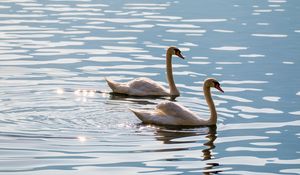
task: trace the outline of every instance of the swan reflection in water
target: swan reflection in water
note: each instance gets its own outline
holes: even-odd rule
[[[202,135],[206,135],[207,141],[202,145],[206,147],[202,150],[202,159],[203,161],[210,160],[213,158],[213,154],[212,150],[216,147],[214,143],[214,142],[217,138],[217,131],[216,133],[217,127],[218,126],[214,125],[210,126],[198,128],[180,128],[172,126],[173,127],[160,127],[156,129],[155,136],[156,140],[161,141],[165,144],[182,144],[195,143],[199,141],[197,140],[180,140],[179,138],[198,136]],[[212,170],[216,167],[220,165],[217,163],[210,162],[205,164],[208,165],[204,167],[203,175],[204,174],[216,174],[222,171],[218,170]],[[190,149],[188,148],[175,148],[179,150],[178,151],[186,149]]]
[[[146,98],[144,97],[134,97],[124,94],[115,93],[111,92],[113,93],[109,93],[109,100],[125,101],[141,105],[154,105],[157,103],[153,102],[151,101],[158,98],[152,97],[150,96]],[[166,98],[163,97],[158,97],[164,99]]]
[[[131,96],[126,94],[122,94],[113,92],[105,92],[97,91],[97,93],[104,94],[109,98],[107,99],[114,101],[114,100],[118,101],[122,101],[122,102],[126,101],[132,103],[140,105],[155,105],[158,103],[154,101],[159,99],[163,100],[166,100],[176,102],[175,98],[177,97],[171,96],[166,97],[160,96],[162,97],[153,96],[141,97],[135,96]],[[149,110],[152,108],[151,106]]]

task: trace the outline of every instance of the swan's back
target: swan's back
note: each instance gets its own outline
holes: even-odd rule
[[[147,78],[141,77],[143,78],[138,78],[133,80],[129,82],[128,83],[129,90],[128,93],[130,95],[144,96],[147,95],[151,96],[151,95],[155,96],[157,95],[161,96],[165,96],[169,95],[168,90],[166,89],[158,83],[148,78]]]

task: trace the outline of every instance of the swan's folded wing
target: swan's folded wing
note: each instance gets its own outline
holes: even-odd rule
[[[162,112],[160,113],[164,113],[164,117],[166,121],[170,122],[170,124],[175,125],[198,125],[205,122],[203,119],[199,118],[196,114],[185,107],[177,103],[168,101],[166,101],[161,103],[157,106],[156,110]]]
[[[156,108],[162,112],[166,115],[176,117],[182,118],[186,116],[191,116],[196,117],[196,115],[195,113],[191,111],[187,108],[175,102],[167,101],[165,101],[158,104]]]
[[[131,92],[131,94],[136,95],[168,95],[168,93],[166,89],[163,86],[156,82],[148,78],[138,78],[134,80],[133,80],[128,83],[129,88]]]

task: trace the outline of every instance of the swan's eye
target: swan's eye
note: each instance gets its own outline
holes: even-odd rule
[[[220,83],[216,81],[213,81],[214,85],[214,87],[219,87],[220,85]]]
[[[220,87],[220,83],[216,81],[213,81],[214,87],[220,91],[224,93],[223,89]]]
[[[183,59],[185,58],[181,55],[181,51],[179,49],[175,48],[174,49],[174,54]]]
[[[176,54],[180,54],[182,52],[178,49],[174,49],[175,53]]]

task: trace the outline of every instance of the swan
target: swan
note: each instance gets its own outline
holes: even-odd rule
[[[169,47],[166,52],[166,64],[167,78],[169,86],[169,90],[153,80],[144,77],[138,78],[135,79],[125,83],[122,83],[116,82],[107,78],[106,79],[107,83],[114,93],[125,94],[133,96],[171,96],[176,97],[180,95],[180,94],[176,86],[173,78],[172,67],[172,55],[176,55],[181,58],[183,59],[185,58],[181,55],[181,51],[178,48],[174,47]]]
[[[164,125],[183,126],[201,126],[216,125],[217,121],[217,114],[214,103],[212,99],[210,90],[212,86],[213,87],[224,93],[224,92],[220,86],[220,84],[215,78],[209,78],[204,81],[203,88],[205,98],[211,113],[209,120],[202,119],[196,115],[196,114],[185,107],[175,102],[168,101],[164,101],[158,104],[154,110],[150,111],[144,110],[130,109],[143,123],[148,124]]]

